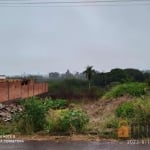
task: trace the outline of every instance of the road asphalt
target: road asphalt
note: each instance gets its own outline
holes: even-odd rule
[[[70,142],[72,141],[65,142],[61,142],[43,141],[25,141],[17,142],[17,141],[13,143],[8,141],[1,141],[0,146],[0,150],[150,150],[150,143],[146,142],[145,143],[129,142],[126,141],[122,142],[78,142]]]

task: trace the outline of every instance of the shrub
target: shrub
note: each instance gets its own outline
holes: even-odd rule
[[[50,120],[47,124],[46,115],[49,109],[60,109],[65,108],[68,104],[66,100],[60,99],[55,100],[47,99],[42,100],[42,99],[35,97],[24,100],[20,103],[24,108],[24,112],[21,114],[15,114],[14,118],[17,122],[17,126],[19,131],[23,133],[27,133],[30,134],[34,132],[40,131],[46,128],[45,127],[48,123],[49,128],[51,128],[51,122]]]
[[[116,118],[112,118],[114,119],[108,121],[106,125],[107,128],[118,128],[118,120]]]
[[[46,122],[46,118],[45,118],[47,110],[47,109],[41,100],[35,97],[31,98],[30,98],[22,102],[22,104],[24,108],[24,112],[20,115],[19,114],[17,121],[18,119],[18,128],[21,132],[26,133],[30,133],[39,131],[44,129],[44,126]]]
[[[129,102],[125,102],[127,103],[124,103],[121,105],[116,109],[116,113],[117,117],[126,118],[133,118],[135,114],[134,106],[133,103]]]
[[[127,83],[119,85],[118,85],[114,87],[108,92],[104,95],[104,97],[105,99],[110,98],[115,98],[123,96],[127,94],[133,96],[137,97],[141,96],[145,94],[145,90],[146,86],[144,83],[132,82],[134,83]]]
[[[51,112],[51,114],[52,116],[49,117],[48,126],[47,126],[50,133],[53,132],[80,132],[87,123],[88,123],[89,119],[87,115],[82,111],[78,110],[70,110],[66,109],[64,110],[59,110],[55,111],[53,115],[52,114]]]
[[[108,120],[106,120],[104,124],[100,133],[101,136],[105,138],[117,138],[117,130],[119,126],[119,119],[116,117],[110,117],[112,118],[108,118]]]
[[[135,122],[139,123],[143,123],[141,124],[146,123],[150,123],[150,103],[149,99],[145,99],[147,100],[137,100],[135,104],[135,120],[134,118]]]
[[[150,115],[150,103],[149,99],[137,99],[131,102],[126,102],[120,105],[116,110],[116,116],[124,119],[124,118],[128,119],[128,121],[132,123],[132,122],[135,123],[150,123],[150,119],[149,121]]]
[[[99,87],[94,86],[92,87],[91,88],[86,90],[85,92],[88,98],[93,99],[97,99],[101,97],[102,97],[103,93],[104,95],[104,90],[103,89]]]
[[[56,109],[60,109],[65,108],[68,104],[67,100],[61,99],[52,100],[48,99],[46,99],[44,100],[44,104],[45,104],[47,108]]]
[[[5,135],[12,134],[16,132],[16,124],[13,122],[9,123],[11,122],[0,122],[0,135]]]

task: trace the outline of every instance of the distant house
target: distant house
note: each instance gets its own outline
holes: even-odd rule
[[[0,80],[6,79],[6,76],[4,75],[0,75]]]

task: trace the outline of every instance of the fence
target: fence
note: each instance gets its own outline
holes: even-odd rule
[[[21,80],[1,80],[0,83],[0,102],[4,102],[7,101],[21,98],[23,99],[25,98],[34,96],[39,95],[43,93],[49,92],[48,91],[48,83],[37,83],[33,81],[29,81],[25,82]]]
[[[131,138],[150,138],[150,123],[137,124],[133,123],[135,124],[131,124]]]

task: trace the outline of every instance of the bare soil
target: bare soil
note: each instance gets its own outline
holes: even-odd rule
[[[15,139],[17,139],[27,141],[53,141],[57,142],[64,141],[115,141],[113,142],[118,141],[113,139],[108,139],[102,138],[98,136],[92,135],[79,135],[63,136],[57,136],[43,135],[45,136],[36,134],[34,135],[15,135]]]
[[[118,106],[124,102],[131,101],[132,99],[132,97],[130,96],[123,96],[125,97],[121,97],[116,99],[107,99],[109,100],[104,99],[100,99],[96,101],[97,100],[91,101],[93,100],[88,101],[84,101],[73,107],[77,107],[82,109],[86,112],[90,119],[90,128],[92,129],[89,129],[94,131],[92,132],[97,132],[97,131],[102,129],[107,120],[108,120],[114,117],[115,111]]]

